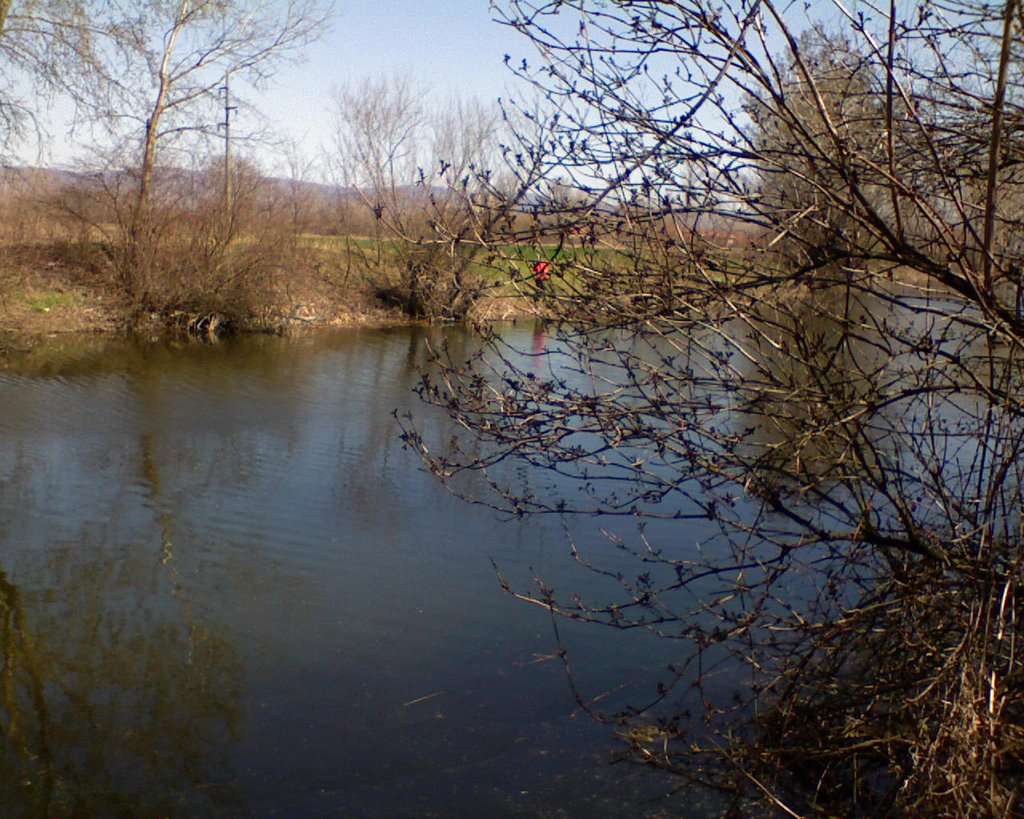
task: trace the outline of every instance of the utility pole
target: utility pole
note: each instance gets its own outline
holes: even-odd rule
[[[231,122],[231,111],[237,111],[237,106],[230,105],[229,72],[224,77],[224,84],[220,88],[224,102],[224,120],[217,126],[224,129],[224,181],[223,206],[226,225],[230,223],[232,202],[231,146],[230,128]]]

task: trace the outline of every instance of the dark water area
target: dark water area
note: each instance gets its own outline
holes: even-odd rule
[[[329,331],[306,337],[241,339],[215,345],[93,341],[40,351],[0,372],[0,816],[706,816],[708,807],[692,794],[673,792],[673,779],[613,760],[614,730],[582,714],[566,680],[547,613],[503,594],[491,561],[519,585],[540,572],[548,583],[601,595],[599,583],[570,560],[566,534],[554,518],[511,520],[454,498],[402,447],[391,411],[413,409],[427,435],[443,441],[448,419],[420,405],[413,392],[430,343],[445,333],[458,352],[469,354],[473,341],[458,330],[399,329]],[[566,624],[562,628],[582,693],[614,707],[651,693],[673,646],[648,635]],[[506,330],[526,350],[544,342],[527,328]],[[597,522],[585,524],[580,537],[597,537]]]

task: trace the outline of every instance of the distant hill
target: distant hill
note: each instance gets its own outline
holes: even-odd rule
[[[0,166],[0,195],[29,192],[52,192],[66,186],[80,186],[91,187],[102,177],[112,183],[121,173],[128,177],[132,171],[75,171],[32,166]],[[326,183],[298,180],[276,176],[262,176],[259,183],[271,194],[290,196],[297,194],[309,195],[317,199],[338,202],[360,202],[364,200],[357,188]],[[197,171],[172,167],[157,168],[156,174],[162,182],[176,181],[186,190],[207,187],[206,180],[213,171],[207,170]],[[398,195],[420,196],[424,191],[418,186],[402,186],[397,189]],[[437,188],[435,192],[439,196],[445,192],[445,188]]]

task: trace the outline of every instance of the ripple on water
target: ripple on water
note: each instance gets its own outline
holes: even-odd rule
[[[562,583],[575,582],[564,534],[554,520],[502,522],[488,510],[459,503],[400,446],[392,410],[413,408],[441,435],[444,419],[417,405],[412,393],[430,334],[448,333],[465,351],[473,342],[447,330],[352,331],[299,340],[245,340],[176,350],[136,345],[108,351],[89,366],[41,376],[0,373],[0,571],[14,568],[30,617],[46,636],[48,683],[69,693],[55,712],[54,758],[64,782],[103,780],[111,800],[142,782],[157,813],[163,787],[178,795],[232,792],[225,815],[292,813],[298,804],[334,814],[477,813],[536,792],[539,805],[584,805],[608,774],[598,760],[609,736],[575,716],[543,610],[517,604],[501,592],[490,557],[506,571],[527,579],[535,570]],[[596,632],[567,631],[599,672],[587,681],[599,693],[647,658],[629,642]],[[98,768],[87,777],[73,768],[85,756]],[[160,772],[188,770],[185,780],[163,783]],[[81,809],[102,816],[110,806],[100,802]],[[145,738],[125,752],[124,736]]]

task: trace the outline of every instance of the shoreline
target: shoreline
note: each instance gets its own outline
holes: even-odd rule
[[[69,264],[50,248],[0,248],[0,356],[25,352],[65,336],[177,335],[199,339],[232,334],[286,334],[322,328],[397,326],[422,323],[422,319],[411,318],[398,307],[378,302],[366,288],[355,287],[333,292],[309,286],[295,288],[288,299],[270,299],[256,311],[241,309],[234,323],[218,312],[152,314],[147,321],[129,331],[123,303],[108,275],[80,264]],[[516,298],[496,294],[482,296],[475,306],[470,321],[493,322],[537,318],[536,308]],[[225,324],[234,324],[227,333],[218,332]]]
[[[282,319],[268,327],[247,326],[224,333],[192,331],[183,324],[176,325],[159,316],[153,316],[150,322],[131,330],[126,327],[118,311],[92,293],[86,299],[79,293],[69,302],[40,307],[39,295],[26,297],[0,293],[0,358],[29,353],[50,344],[59,345],[62,339],[80,338],[113,339],[131,336],[189,339],[198,343],[234,336],[259,335],[294,336],[321,330],[352,328],[370,329],[431,324],[423,319],[410,318],[394,308],[355,308],[333,304],[329,314],[313,314],[308,311]],[[488,323],[538,319],[534,312],[493,305],[482,311],[479,320]]]

